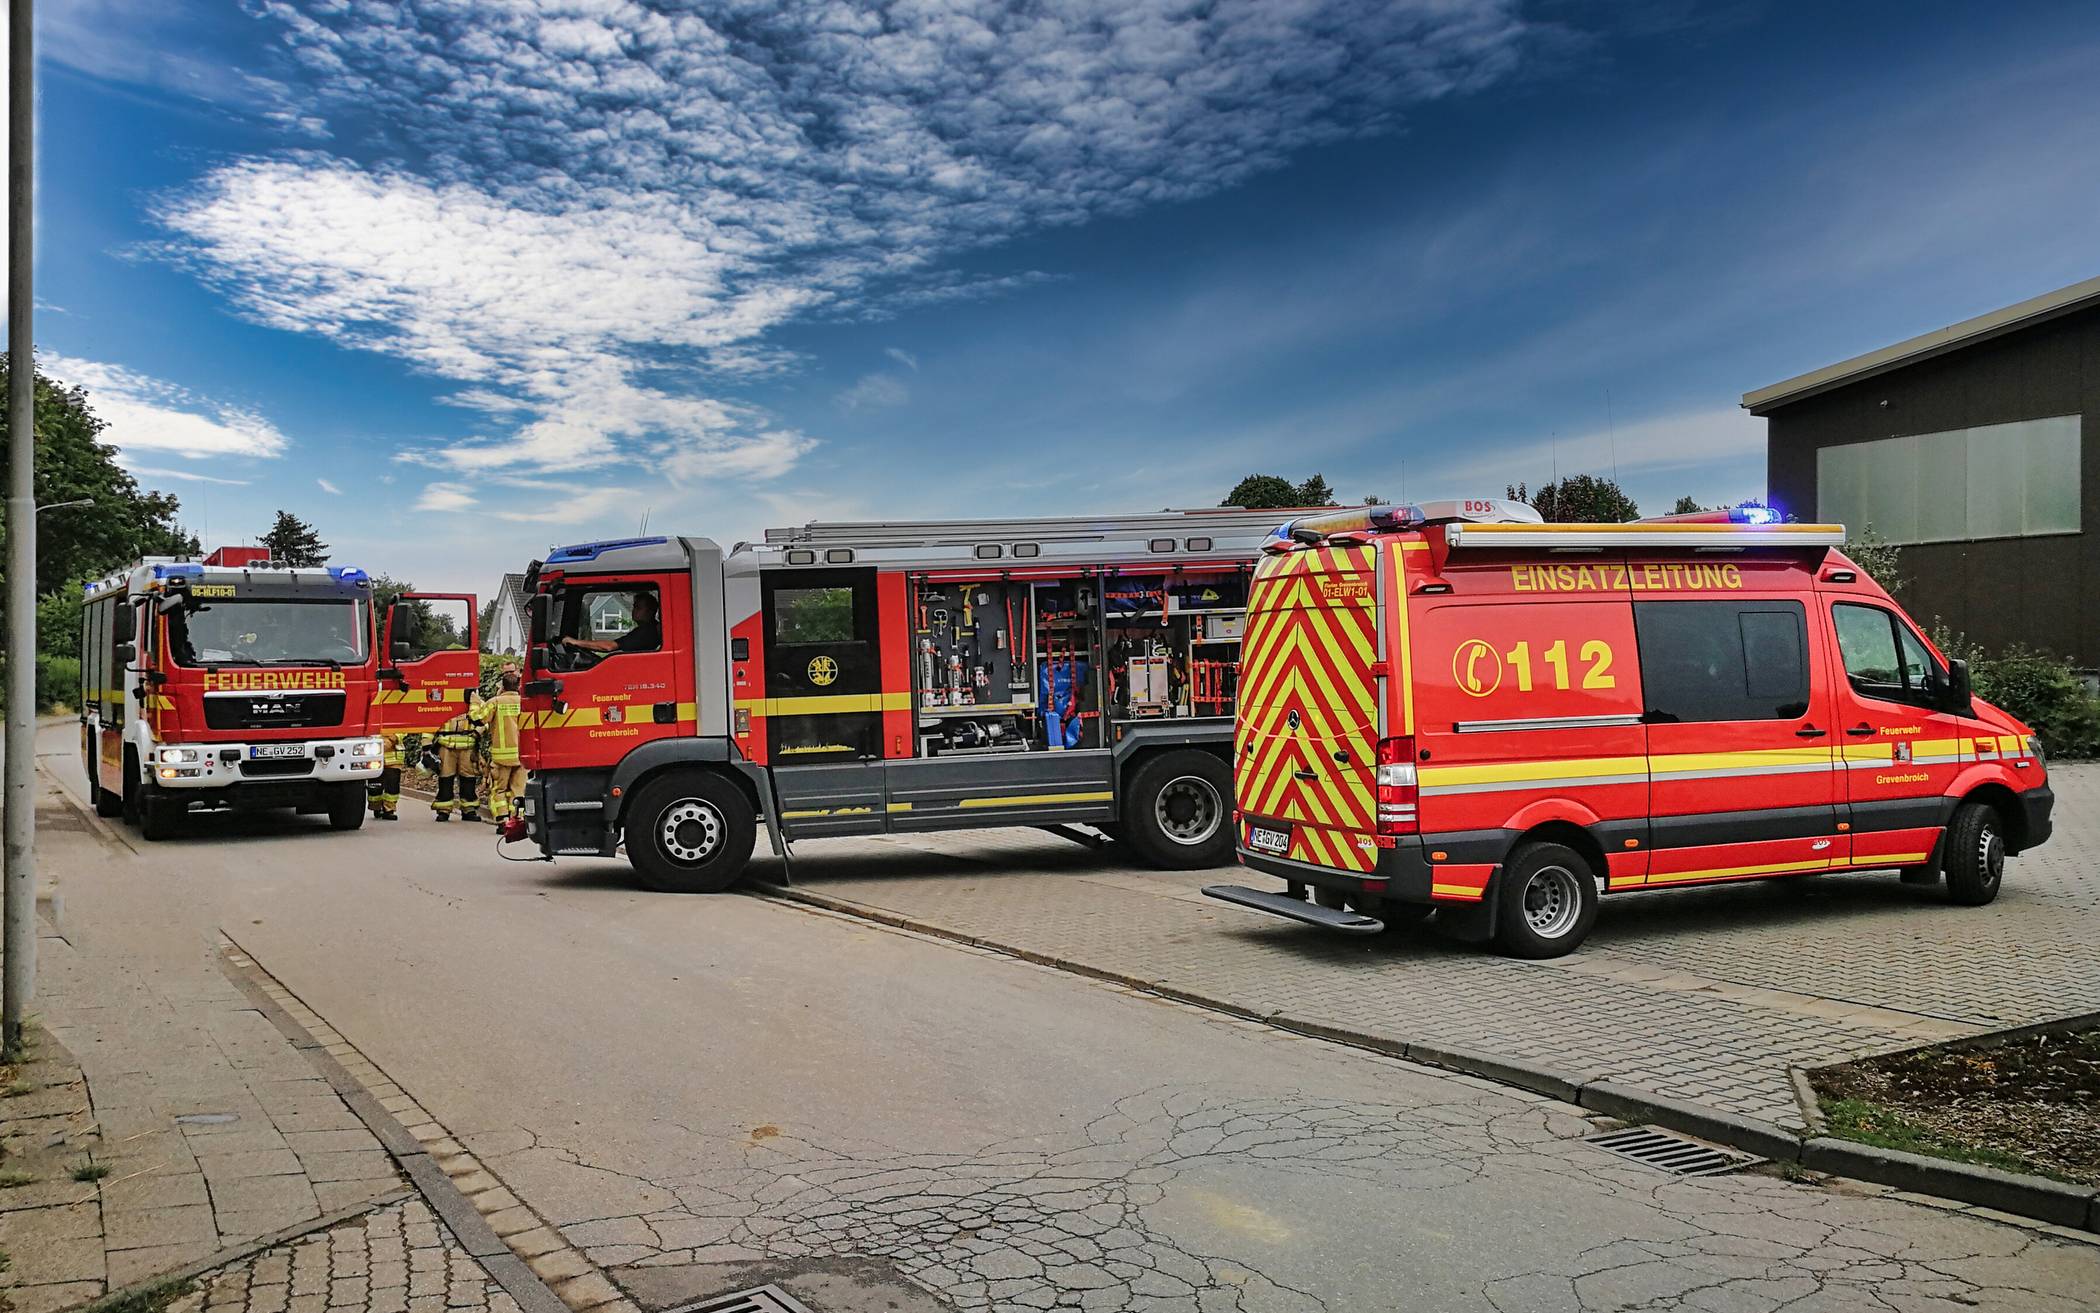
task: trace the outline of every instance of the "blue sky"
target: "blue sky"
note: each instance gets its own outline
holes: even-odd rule
[[[1245,472],[1324,473],[1343,497],[1472,495],[1583,470],[1617,474],[1648,511],[1763,492],[1762,424],[1738,410],[1741,392],[2100,272],[2100,17],[2089,4],[1528,4],[1513,0],[1067,0],[1024,7],[932,0],[873,9],[746,0],[254,0],[210,7],[145,0],[45,0],[41,15],[39,342],[47,372],[87,384],[141,482],[173,492],[209,543],[251,539],[281,506],[314,521],[342,558],[435,588],[481,590],[551,544],[650,528],[734,540],[798,520],[1116,511],[1214,503]]]

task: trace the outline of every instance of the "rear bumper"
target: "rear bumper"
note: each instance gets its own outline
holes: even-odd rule
[[[2044,785],[2024,792],[2019,796],[2024,811],[2025,829],[2022,850],[2031,849],[2048,840],[2053,831],[2052,815],[2054,799],[2053,789]]]
[[[1419,839],[1401,839],[1394,848],[1380,849],[1374,870],[1366,873],[1347,872],[1256,852],[1242,844],[1236,847],[1236,859],[1243,865],[1289,882],[1338,891],[1352,897],[1370,895],[1396,902],[1426,904],[1432,902],[1432,870]]]

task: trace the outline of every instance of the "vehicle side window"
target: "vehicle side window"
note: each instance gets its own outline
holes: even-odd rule
[[[1941,669],[1922,641],[1890,611],[1878,607],[1849,603],[1834,604],[1832,614],[1848,679],[1854,691],[1864,697],[1931,707],[1934,700],[1933,685]]]
[[[1647,719],[1660,723],[1795,720],[1807,713],[1809,695],[1805,610],[1798,602],[1673,601],[1636,603],[1634,609]]]
[[[657,619],[644,623],[636,615],[638,599],[645,597],[652,603],[660,602],[656,586],[630,583],[609,583],[584,587],[568,587],[559,592],[554,614],[554,632],[561,637],[615,642],[616,647],[605,655],[662,650],[661,610],[656,610]]]
[[[855,590],[849,586],[810,588],[778,588],[773,595],[773,642],[787,644],[830,644],[854,642],[856,637]]]

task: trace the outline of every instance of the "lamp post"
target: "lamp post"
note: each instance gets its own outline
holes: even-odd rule
[[[26,1010],[34,988],[36,937],[35,914],[34,812],[36,512],[33,481],[35,368],[33,350],[32,231],[34,22],[31,0],[10,0],[8,94],[8,348],[10,375],[6,547],[8,651],[4,755],[0,849],[4,849],[4,873],[0,873],[0,952],[4,952],[4,971],[0,971],[0,1054],[19,1054]]]

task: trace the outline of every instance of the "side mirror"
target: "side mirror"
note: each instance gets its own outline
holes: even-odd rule
[[[522,682],[521,691],[526,697],[550,697],[559,693],[561,685],[559,680],[551,679],[535,679]]]
[[[1973,699],[1973,689],[1969,665],[1966,660],[1956,658],[1950,660],[1947,675],[1942,692],[1944,710],[1965,712],[1971,708]]]
[[[420,613],[416,606],[397,600],[389,605],[386,621],[386,631],[389,637],[390,651],[396,653],[396,660],[408,659],[399,654],[405,649],[412,649],[419,639]]]
[[[398,664],[412,660],[414,650],[410,642],[398,640],[392,643],[390,655],[391,660]]]
[[[527,641],[530,646],[538,647],[546,645],[550,618],[552,598],[550,594],[536,593],[528,601],[528,628]]]
[[[189,595],[185,592],[176,591],[163,593],[156,603],[156,610],[164,616],[184,609],[190,604]]]
[[[137,651],[136,644],[131,642],[125,642],[116,645],[113,653],[116,663],[121,666],[129,666],[135,663],[137,659]]]

